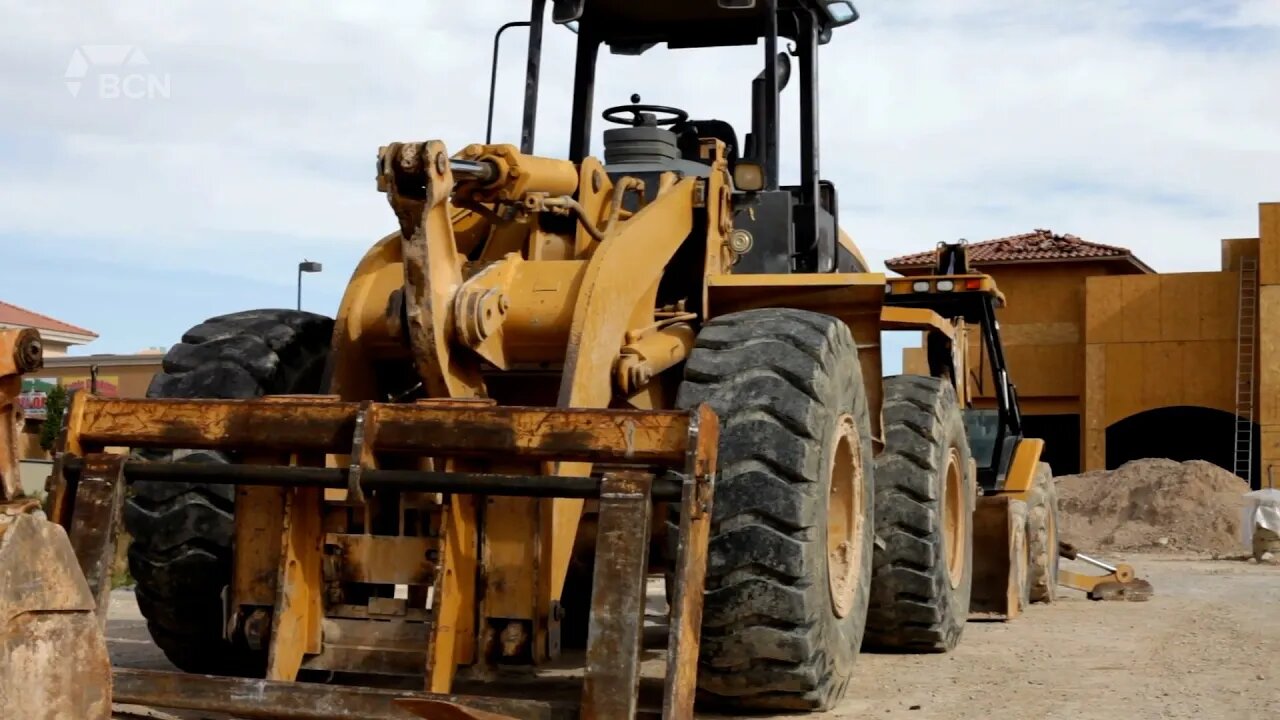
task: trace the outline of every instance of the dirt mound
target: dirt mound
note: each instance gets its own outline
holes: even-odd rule
[[[1233,473],[1205,461],[1180,462],[1164,459],[1133,460],[1112,471],[1096,471],[1056,478],[1060,509],[1060,537],[1084,551],[1155,549],[1229,554],[1243,552],[1238,537],[1243,494],[1249,491],[1248,485]]]

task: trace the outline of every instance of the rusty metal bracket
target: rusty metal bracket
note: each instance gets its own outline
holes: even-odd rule
[[[433,600],[430,610],[430,630],[427,644],[425,674],[428,689],[437,692],[447,692],[451,690],[456,670],[456,651],[459,614],[470,609],[462,606],[458,595],[462,590],[449,556],[457,553],[456,543],[460,528],[456,527],[450,509],[451,502],[442,505],[440,517],[440,528],[441,542],[446,552],[440,553],[433,584]]]
[[[111,571],[119,527],[124,495],[124,465],[126,457],[118,454],[94,453],[86,457],[76,493],[68,535],[82,572],[87,581],[96,604],[100,629],[105,629],[111,586]]]
[[[355,420],[348,478],[347,502],[363,505],[366,501],[361,483],[365,469],[376,469],[377,464],[373,449],[378,428],[377,415],[378,406],[371,401],[361,402]]]
[[[652,503],[651,495],[652,475],[638,472],[621,472],[604,476],[600,500],[597,543],[582,699],[583,715],[588,718],[633,719],[637,709],[644,621],[644,609]]]
[[[574,704],[472,695],[446,695],[365,687],[336,687],[323,683],[288,682],[116,668],[113,673],[113,701],[124,704],[225,713],[249,720],[412,720],[419,716],[406,709],[414,701],[431,701],[451,704],[523,720],[570,720],[578,716]]]
[[[393,143],[380,150],[378,184],[397,216],[400,226],[404,279],[404,304],[408,335],[415,365],[430,395],[437,397],[481,397],[487,395],[477,362],[453,350],[450,331],[452,295],[462,283],[462,258],[458,253],[447,201],[454,190],[454,178],[444,144],[436,140],[418,143]]]
[[[637,464],[652,463],[668,467],[684,466],[689,412],[568,407],[548,409],[492,405],[477,400],[434,399],[421,403],[378,403],[379,426],[375,451],[486,459],[499,455],[519,460],[570,461]],[[145,448],[236,449],[243,453],[346,454],[351,446],[351,434],[359,403],[317,401],[297,404],[268,401],[205,399],[193,400],[80,397],[83,418],[74,435],[77,442],[89,447],[114,446]],[[66,452],[77,454],[69,436]]]
[[[36,370],[43,365],[43,350],[39,333],[32,329],[0,331],[0,502],[10,501],[22,496],[22,488],[20,477],[18,440],[20,436],[23,419],[19,401],[22,374]]]
[[[510,715],[490,712],[462,706],[448,701],[416,699],[403,699],[394,701],[394,705],[405,709],[420,717],[432,720],[518,720],[518,718]]]
[[[719,437],[718,417],[705,405],[699,408],[690,420],[689,446],[680,508],[676,563],[673,571],[676,578],[670,612],[666,675],[663,699],[663,717],[669,720],[683,720],[693,717],[693,712],[709,539]]]

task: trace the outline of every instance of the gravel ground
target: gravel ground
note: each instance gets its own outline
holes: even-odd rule
[[[969,623],[959,649],[947,655],[910,656],[862,654],[861,667],[844,703],[824,718],[912,718],[916,720],[959,720],[963,718],[1091,718],[1232,720],[1276,717],[1280,712],[1280,626],[1275,617],[1280,604],[1280,568],[1237,561],[1147,554],[1121,557],[1154,584],[1155,594],[1148,602],[1091,602],[1077,592],[1062,588],[1063,599],[1053,606],[1033,606],[1026,615],[1010,623]],[[116,591],[107,633],[115,665],[155,669],[170,667],[150,641],[129,591]],[[182,716],[184,720],[210,717],[200,714]]]

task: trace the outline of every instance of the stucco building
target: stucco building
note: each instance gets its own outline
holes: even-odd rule
[[[64,356],[72,346],[88,344],[99,336],[92,331],[0,300],[0,328],[14,328],[18,329],[33,328],[40,332],[43,340],[44,352],[46,357]]]
[[[49,389],[59,385],[69,390],[92,388],[101,395],[115,397],[143,397],[155,373],[161,368],[163,348],[151,349],[135,354],[106,354],[72,355],[68,352],[74,347],[90,343],[99,336],[95,332],[13,304],[0,301],[0,328],[33,328],[40,332],[43,343],[45,359],[43,368],[24,377],[20,401],[26,418],[23,457],[27,459],[40,459],[48,456],[38,442],[39,431],[45,419],[45,403]]]
[[[998,313],[1010,371],[1022,402],[1028,433],[1046,439],[1046,456],[1056,474],[1115,467],[1134,458],[1206,459],[1241,475],[1257,487],[1280,483],[1274,464],[1280,463],[1280,202],[1259,205],[1259,237],[1223,240],[1219,270],[1159,274],[1126,249],[1044,230],[970,245],[971,264],[994,277],[1009,303]],[[980,406],[993,403],[993,388],[980,344],[970,345],[970,383]],[[928,273],[934,254],[927,252],[890,259],[885,266],[903,275]],[[924,360],[919,348],[904,351],[904,369],[917,372]]]

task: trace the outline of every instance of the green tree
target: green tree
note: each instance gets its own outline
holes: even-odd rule
[[[39,440],[41,447],[46,451],[52,451],[57,440],[67,402],[67,394],[65,388],[59,384],[54,386],[47,394],[45,406],[46,416],[40,431]]]

